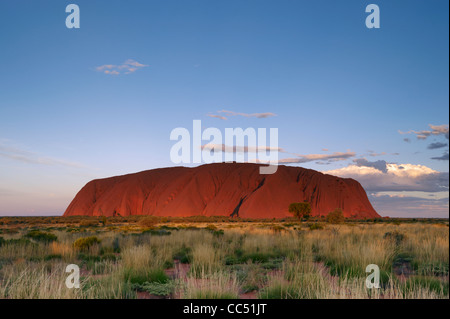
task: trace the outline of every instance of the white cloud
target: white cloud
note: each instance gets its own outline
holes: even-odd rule
[[[147,67],[148,67],[148,65],[142,64],[134,60],[130,59],[129,59],[120,65],[114,65],[110,64],[99,66],[95,68],[97,71],[102,72],[109,75],[130,74],[133,73],[142,68]]]
[[[220,113],[222,113],[227,115],[228,116],[241,116],[251,118],[251,117],[258,118],[266,118],[274,116],[277,114],[269,112],[263,113],[250,113],[252,114],[237,112],[226,110],[221,110],[217,112]],[[208,116],[218,118],[226,121],[227,117],[218,115],[210,114],[206,115]]]
[[[208,117],[217,118],[223,120],[227,120],[227,118],[223,116],[219,115],[211,114],[207,114]]]
[[[321,160],[319,161],[325,161],[332,162],[345,160],[355,156],[357,154],[356,153],[348,151],[349,152],[335,152],[331,154],[306,154],[308,155],[296,154],[298,156],[294,158],[289,158],[281,159],[277,162],[287,164],[301,163],[304,163]]]
[[[414,191],[433,192],[448,191],[449,183],[449,174],[436,171],[423,165],[386,163],[386,171],[384,172],[374,167],[353,165],[353,164],[343,168],[332,170],[322,172],[324,173],[346,178],[353,178],[360,182],[364,188],[368,191],[380,192],[385,191]]]

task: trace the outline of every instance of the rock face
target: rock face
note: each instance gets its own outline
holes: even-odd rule
[[[141,215],[168,216],[237,216],[243,218],[280,218],[292,216],[288,211],[289,204],[295,202],[310,202],[313,216],[325,215],[337,208],[341,208],[346,217],[367,218],[379,217],[367,198],[366,192],[358,182],[352,179],[340,178],[315,171],[298,167],[279,166],[276,173],[269,175],[260,175],[258,164],[242,163],[218,163],[204,165],[193,168],[177,167],[155,169],[127,175],[95,180],[88,183],[80,190],[65,212],[63,216],[84,215],[92,216]]]

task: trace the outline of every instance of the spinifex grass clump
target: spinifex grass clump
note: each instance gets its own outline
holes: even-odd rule
[[[419,275],[428,276],[449,276],[449,227],[443,227],[439,224],[430,225],[420,224],[414,224],[409,227],[407,236],[402,245],[402,252],[407,253],[411,258],[411,266]],[[407,225],[400,225],[398,228],[405,229]]]
[[[168,281],[164,283],[160,282],[146,282],[142,284],[135,284],[132,286],[134,290],[147,292],[150,294],[157,296],[165,296],[172,295],[174,292],[176,287],[176,283],[173,281]]]
[[[383,234],[370,230],[366,232],[361,232],[361,229],[347,228],[344,229],[336,227],[328,230],[329,231],[313,232],[312,235],[316,261],[322,262],[329,268],[331,275],[339,276],[360,277],[362,278],[366,276],[365,270],[367,265],[372,264],[377,264],[381,271],[381,279],[388,279],[384,274],[391,272],[393,261],[398,248],[392,242],[383,238]]]
[[[203,274],[208,274],[216,272],[223,269],[224,263],[223,259],[223,255],[221,251],[214,248],[211,244],[205,243],[199,243],[193,247],[192,254],[192,261],[190,271],[192,275],[199,278]]]
[[[184,245],[173,255],[173,259],[178,260],[182,263],[187,264],[191,262],[192,260],[192,249]]]
[[[449,282],[447,278],[438,278],[431,276],[412,276],[407,279],[402,288],[404,293],[417,287],[423,288],[425,289],[444,296],[449,294]]]
[[[272,299],[312,299],[321,298],[324,291],[330,290],[331,286],[332,278],[327,278],[327,274],[325,270],[318,265],[315,265],[311,254],[304,254],[302,255],[293,257],[291,260],[286,260],[283,264],[282,271],[273,276],[268,277],[266,284],[259,294],[259,298]]]
[[[133,284],[143,285],[146,283],[167,283],[170,279],[162,269],[152,269],[146,270],[129,268],[125,268],[123,271],[124,276],[124,280]]]
[[[249,263],[236,265],[230,267],[231,272],[235,274],[241,288],[242,293],[246,293],[259,290],[260,287],[264,286],[266,278],[266,271],[260,267],[260,265],[251,262],[247,262]]]
[[[44,232],[38,230],[34,230],[29,232],[24,236],[27,238],[37,241],[45,243],[49,243],[57,240],[58,239],[56,235],[50,233]]]
[[[87,297],[84,298],[113,299],[136,299],[136,292],[133,288],[131,283],[127,282],[124,282],[120,272],[116,271],[107,276],[103,276],[98,278],[91,277],[87,278],[85,283],[82,287],[83,294]]]
[[[235,275],[225,272],[219,271],[221,272],[209,273],[203,272],[200,274],[200,278],[190,277],[187,278],[184,288],[183,298],[188,299],[237,299],[239,296],[240,289],[238,281]]]

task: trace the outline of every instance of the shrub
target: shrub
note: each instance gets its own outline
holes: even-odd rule
[[[31,239],[32,239],[36,241],[47,243],[54,242],[52,241],[57,241],[57,236],[53,234],[40,231],[36,230],[34,230],[29,232],[24,236]]]
[[[55,260],[60,260],[62,259],[62,255],[60,254],[50,254],[52,255],[48,255],[44,257],[45,262],[46,261]]]
[[[155,226],[157,224],[157,220],[156,218],[152,216],[148,216],[140,220],[139,223],[140,226],[145,227],[151,228]]]
[[[343,223],[345,219],[343,213],[342,209],[338,208],[337,208],[332,212],[331,212],[327,215],[326,220],[329,223],[334,224],[338,224]]]
[[[260,252],[253,252],[255,253],[250,253],[245,255],[242,257],[241,258],[242,261],[246,261],[250,260],[254,263],[265,263],[269,261],[269,259],[273,258],[274,256],[273,254]]]
[[[163,267],[164,269],[168,269],[173,268],[175,264],[174,263],[172,260],[166,260],[165,262],[164,260]]]
[[[294,286],[294,284],[290,283],[276,282],[264,288],[259,294],[259,298],[266,299],[298,299],[302,296],[299,295],[299,289]]]
[[[85,219],[80,221],[80,227],[87,227],[96,226],[98,225],[98,221],[94,220],[91,220]]]
[[[3,241],[3,245],[31,245],[33,244],[29,239],[25,238],[20,238],[18,239],[13,239],[5,240]],[[35,243],[34,245],[36,245]]]
[[[213,236],[218,237],[220,237],[224,235],[224,230],[217,230],[212,232]]]
[[[101,219],[101,221],[100,221],[104,227],[107,223],[107,217],[106,216],[102,216]]]
[[[165,230],[167,229],[146,229],[148,230],[144,230],[141,234],[148,234],[157,236],[161,236],[170,235],[171,233],[172,232]]]
[[[85,237],[77,239],[73,244],[73,246],[75,249],[82,250],[87,250],[91,247],[96,244],[98,244],[101,242],[98,238],[94,236],[89,236],[91,237]]]
[[[278,233],[285,230],[286,229],[282,226],[278,225],[275,225],[270,228],[275,232]]]
[[[318,223],[312,223],[314,224],[310,224],[309,227],[310,230],[320,230],[324,228],[323,225],[322,225]]]
[[[115,237],[113,241],[112,246],[114,250],[114,252],[119,253],[121,252],[120,243],[119,238]]]
[[[215,225],[211,224],[207,225],[205,228],[208,230],[212,231],[216,231],[218,229]]]
[[[244,261],[242,261],[234,256],[226,256],[225,259],[225,265],[233,265],[242,263]]]
[[[192,249],[183,245],[180,250],[175,253],[173,257],[173,259],[178,260],[182,263],[184,264],[188,264],[189,263],[192,261]]]
[[[126,282],[130,282],[132,284],[138,284],[143,285],[147,283],[167,283],[170,279],[166,273],[162,269],[158,269],[148,270],[142,271],[128,268],[124,270],[124,278]]]
[[[174,291],[175,287],[175,283],[173,281],[169,281],[165,283],[157,282],[146,282],[142,284],[133,284],[133,288],[139,291],[144,291],[157,296],[164,296],[171,295]]]
[[[311,212],[311,207],[310,203],[306,202],[301,202],[303,203],[291,203],[289,206],[289,212],[293,214],[294,216],[295,217],[299,219],[306,218],[304,219],[309,219]]]
[[[284,260],[280,258],[278,259],[271,259],[268,261],[261,264],[261,267],[264,269],[269,270],[273,270],[280,269],[282,266]]]

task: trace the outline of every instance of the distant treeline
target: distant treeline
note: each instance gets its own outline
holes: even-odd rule
[[[61,216],[36,216],[0,217],[0,225],[40,224],[68,224],[91,223],[112,224],[137,223],[144,218],[150,218],[146,215],[132,215],[128,216],[116,216],[112,217],[98,216],[69,216],[65,217]],[[155,223],[229,223],[240,222],[238,223],[255,222],[261,223],[268,222],[297,222],[298,219],[291,217],[276,219],[249,219],[236,217],[222,216],[202,216],[180,217],[171,217],[151,216]],[[449,218],[393,218],[383,217],[385,218],[363,219],[358,219],[346,218],[344,222],[359,223],[413,223],[417,222],[424,223],[448,223]],[[313,216],[308,221],[321,221],[325,220],[325,216]]]

